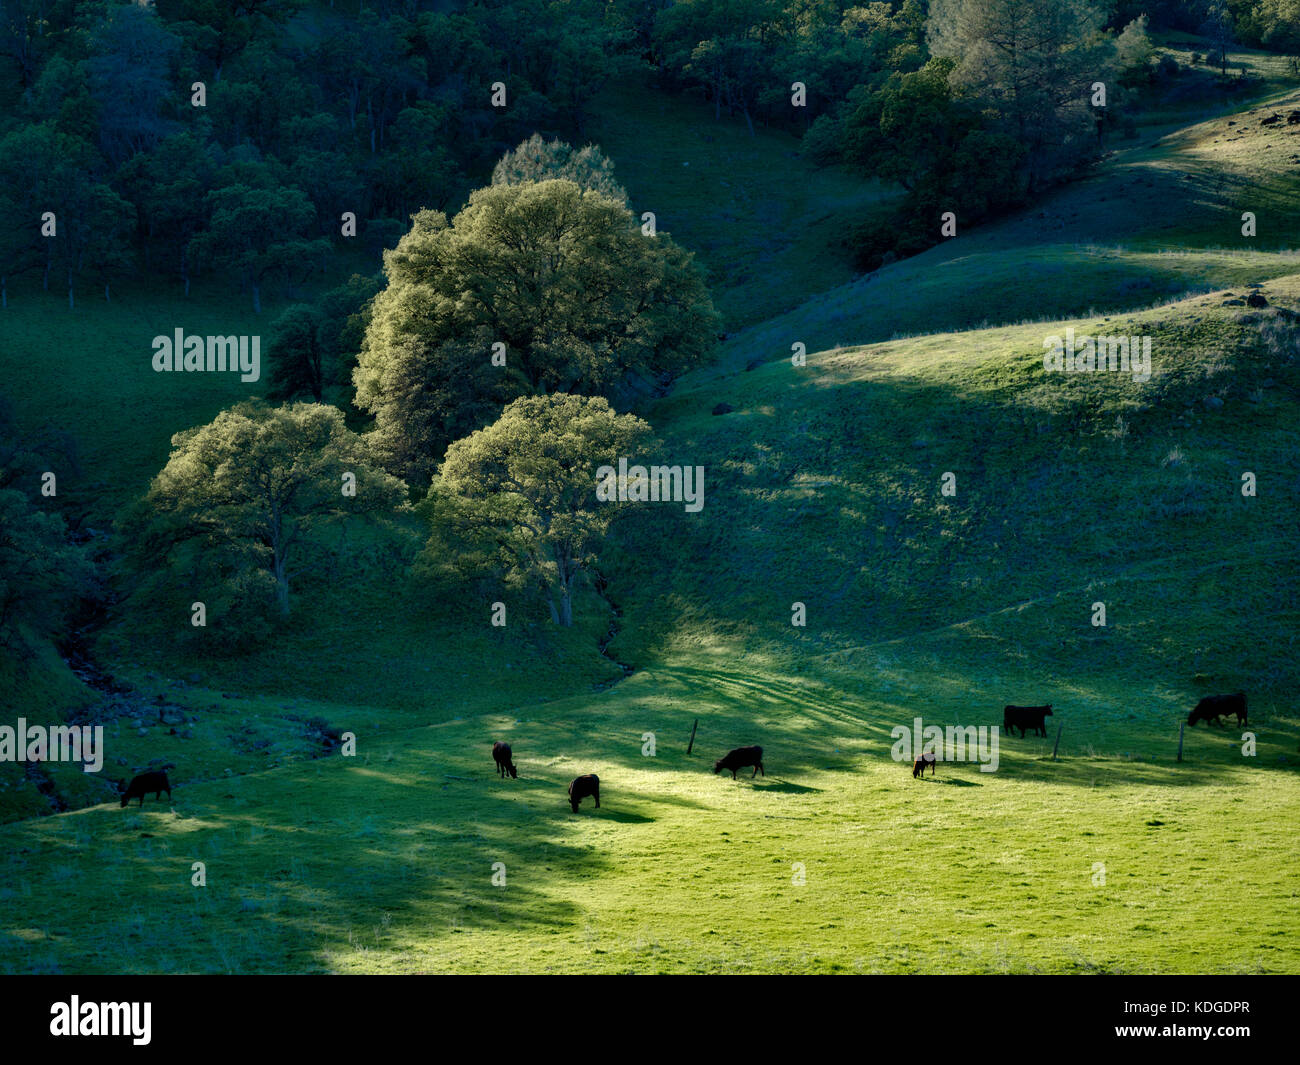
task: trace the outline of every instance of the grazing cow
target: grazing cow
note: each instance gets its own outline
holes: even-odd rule
[[[1009,736],[1013,728],[1019,728],[1022,739],[1027,729],[1046,738],[1045,716],[1052,716],[1052,705],[1048,704],[1043,706],[1023,706],[1007,705],[1004,709],[1004,719],[1003,726],[1005,733]]]
[[[492,753],[499,775],[505,777],[507,772],[512,779],[517,779],[517,769],[512,760],[512,750],[509,744],[499,741],[493,743]]]
[[[765,776],[762,760],[763,751],[762,746],[752,746],[733,749],[723,758],[715,762],[713,771],[716,775],[726,768],[733,772],[733,780],[737,778],[737,769],[753,766],[755,771],[750,775],[752,780],[760,771]]]
[[[1222,716],[1235,715],[1239,725],[1247,723],[1247,707],[1244,692],[1235,694],[1208,696],[1201,699],[1189,715],[1187,725],[1193,726],[1202,719],[1208,723],[1223,724],[1218,720]]]
[[[934,752],[923,753],[915,760],[913,768],[913,778],[923,777],[925,766],[930,766],[932,778],[934,775],[937,758]]]
[[[569,801],[573,812],[577,813],[581,800],[588,796],[594,797],[596,809],[600,809],[599,784],[599,777],[593,773],[576,777],[568,787]]]
[[[138,797],[142,808],[144,796],[150,792],[154,792],[156,800],[160,800],[162,792],[166,791],[170,802],[171,798],[171,787],[165,772],[148,772],[136,776],[130,782],[121,799],[120,806],[125,808],[131,799]]]

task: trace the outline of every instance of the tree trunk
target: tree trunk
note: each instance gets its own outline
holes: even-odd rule
[[[564,627],[571,627],[573,622],[572,607],[571,597],[568,585],[560,587],[560,612],[559,623]]]
[[[260,315],[262,309],[260,299],[260,284],[252,281],[251,285],[253,297],[253,301],[255,312]]]
[[[273,550],[273,572],[276,583],[277,600],[281,615],[286,617],[290,614],[289,601],[289,586],[286,569],[286,561],[282,551],[277,545]]]

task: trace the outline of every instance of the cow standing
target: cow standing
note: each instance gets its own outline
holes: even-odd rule
[[[737,769],[753,766],[755,771],[751,774],[751,780],[761,771],[765,777],[765,772],[762,762],[763,750],[761,746],[758,745],[733,749],[723,758],[716,761],[712,772],[716,774],[725,769],[730,769],[733,774],[733,781],[737,776]]]
[[[914,761],[913,772],[913,778],[923,777],[924,771],[927,764],[930,768],[932,777],[934,776],[937,759],[935,752],[924,752]]]
[[[568,787],[569,801],[573,812],[577,813],[581,800],[588,796],[595,798],[595,808],[600,809],[599,784],[599,777],[593,773],[576,777]]]
[[[121,798],[120,807],[125,808],[132,798],[140,798],[139,806],[143,807],[143,800],[146,794],[151,792],[155,793],[156,800],[161,800],[161,795],[165,790],[171,802],[171,787],[165,772],[147,772],[133,778]]]
[[[509,744],[499,741],[493,743],[492,754],[499,776],[504,777],[508,774],[513,779],[517,779],[517,769],[512,760],[512,750]]]
[[[1045,716],[1052,716],[1052,704],[1041,706],[1021,706],[1009,705],[1005,706],[1003,728],[1008,737],[1013,728],[1019,728],[1022,739],[1027,729],[1046,738]]]
[[[1200,720],[1221,725],[1219,717],[1235,715],[1239,725],[1248,724],[1246,698],[1243,692],[1233,694],[1209,696],[1201,699],[1189,715],[1187,724],[1193,727]]]

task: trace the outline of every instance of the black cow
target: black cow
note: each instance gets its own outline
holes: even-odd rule
[[[1027,729],[1046,738],[1045,716],[1052,716],[1052,705],[1048,704],[1043,706],[1023,706],[1007,705],[1004,709],[1003,729],[1009,737],[1013,728],[1019,728],[1022,739]]]
[[[499,741],[493,743],[492,753],[499,775],[505,777],[507,772],[512,779],[517,779],[517,769],[512,760],[512,750],[509,744]]]
[[[715,761],[713,771],[716,775],[726,768],[733,772],[733,780],[737,778],[737,769],[753,766],[755,771],[750,775],[752,780],[760,771],[765,776],[762,760],[763,750],[760,745],[732,749],[724,758]]]
[[[930,752],[924,753],[915,760],[913,768],[913,778],[923,777],[925,766],[930,766],[932,778],[934,776],[937,759],[935,753]]]
[[[148,772],[136,776],[130,782],[121,799],[120,806],[124,808],[128,805],[130,799],[138,797],[142,808],[144,795],[154,791],[156,800],[160,800],[162,792],[167,792],[170,803],[171,799],[171,787],[165,772]]]
[[[568,787],[569,801],[573,812],[577,813],[581,799],[590,796],[595,798],[595,808],[600,809],[599,784],[599,777],[593,773],[576,777]]]
[[[1247,707],[1245,693],[1209,696],[1201,699],[1189,715],[1187,725],[1193,726],[1202,719],[1208,723],[1223,724],[1218,720],[1222,716],[1235,715],[1239,725],[1247,723]]]

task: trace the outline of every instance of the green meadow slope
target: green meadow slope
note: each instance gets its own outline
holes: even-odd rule
[[[531,602],[513,599],[505,631],[488,626],[484,592],[409,581],[403,551],[363,538],[297,600],[294,621],[256,654],[226,655],[177,639],[164,618],[141,627],[113,617],[96,651],[144,702],[181,706],[194,734],[186,740],[125,713],[109,722],[111,773],[161,758],[176,763],[174,800],[123,811],[112,801],[40,819],[31,781],[0,779],[0,806],[29,818],[0,826],[0,972],[146,972],[1300,972],[1293,832],[1300,808],[1295,517],[1300,489],[1300,267],[1284,199],[1298,172],[1278,147],[1225,160],[1261,191],[1257,244],[1240,243],[1229,196],[1197,212],[1233,116],[1122,153],[1040,211],[1094,220],[1049,230],[1036,213],[966,236],[741,333],[718,366],[694,374],[647,412],[665,442],[659,460],[706,467],[703,512],[663,504],[628,512],[601,562],[609,601],[586,593],[573,632],[556,633]],[[83,427],[88,482],[128,499],[164,460],[169,435],[230,401],[215,392],[149,400],[150,381],[135,378],[164,307],[141,296],[71,318],[29,317],[18,359],[34,357],[36,336],[87,384],[81,393],[20,365],[21,387],[54,421]],[[890,753],[896,726],[996,724],[1004,703],[1054,703],[1048,737],[1001,737],[997,772],[960,762],[918,782]],[[1042,341],[1065,332],[1150,336],[1153,376],[1045,374]],[[1178,724],[1201,694],[1247,690],[1254,750],[1238,728],[1189,730],[1177,764]],[[764,745],[767,776],[735,781],[709,773],[713,758],[744,742]],[[567,810],[563,785],[580,771],[601,775],[602,809]],[[319,728],[356,732],[357,757],[319,756]],[[513,743],[521,779],[496,779],[488,750],[498,737]],[[71,799],[95,798],[67,771],[55,783]],[[807,367],[787,359],[794,340],[808,346]],[[791,626],[793,603],[805,604],[807,625]],[[1282,136],[1254,122],[1242,137]],[[123,396],[119,416],[95,396]]]
[[[800,154],[800,141],[786,132],[760,128],[752,136],[740,120],[715,121],[712,108],[701,102],[663,94],[633,82],[607,88],[596,103],[589,136],[614,161],[616,177],[626,186],[636,215],[653,211],[657,227],[697,254],[728,330],[752,325],[794,308],[810,296],[851,280],[856,272],[841,240],[847,224],[888,208],[901,190],[855,176],[841,168],[818,168]]]
[[[1154,336],[1155,376],[1142,389],[1115,376],[1050,380],[1041,372],[1042,326],[1011,327],[815,354],[802,371],[780,363],[735,378],[726,394],[736,413],[713,417],[708,389],[681,391],[658,411],[670,460],[707,464],[706,509],[696,516],[665,506],[625,523],[606,570],[624,625],[610,651],[642,668],[606,692],[524,703],[501,674],[461,680],[463,691],[496,688],[496,708],[446,716],[444,706],[402,713],[386,669],[367,677],[368,704],[329,707],[335,727],[357,726],[360,752],[196,781],[187,774],[173,801],[123,812],[112,803],[0,828],[5,864],[1,965],[9,971],[1300,972],[1292,840],[1299,804],[1294,562],[1297,354],[1260,338],[1286,316],[1232,305],[1220,293],[1103,324]],[[913,723],[994,724],[1005,701],[1053,702],[1063,738],[1001,738],[999,771],[951,763],[922,783],[891,757],[891,729]],[[1242,729],[1192,730],[1176,765],[1177,725],[1199,693],[1248,689],[1257,749],[1243,756]],[[734,782],[707,772],[713,756],[746,741],[765,745],[767,776]],[[562,786],[582,770],[602,776],[603,808],[568,812]],[[515,745],[520,780],[496,779],[487,746],[496,737]],[[1263,288],[1273,306],[1300,308],[1300,276]],[[1259,495],[1240,497],[1240,468],[1257,473]],[[788,625],[794,599],[808,605],[807,629]],[[940,473],[957,472],[958,496],[939,496]],[[1092,602],[1107,603],[1108,627],[1090,626]],[[1107,434],[1117,410],[1131,427],[1121,439]],[[204,863],[207,887],[192,887],[195,861]],[[695,754],[683,748],[698,717]]]
[[[1295,972],[1299,966],[1291,850],[1297,805],[1295,776],[1276,768],[1271,747],[1248,767],[1221,736],[1192,738],[1182,767],[1139,739],[1124,757],[1072,755],[1045,762],[1045,741],[1006,741],[998,773],[947,765],[921,783],[889,758],[885,707],[829,684],[701,658],[644,671],[600,697],[563,700],[517,718],[510,712],[403,732],[363,746],[356,760],[334,758],[177,789],[175,802],[124,811],[107,805],[0,829],[5,846],[0,971],[43,972]],[[734,782],[706,771],[711,753],[742,737],[766,744],[767,776]],[[563,801],[563,784],[580,770],[602,776],[603,806],[572,815]],[[514,743],[520,779],[497,780],[485,741],[496,735]],[[872,678],[926,688],[936,675],[901,663],[897,672]],[[686,758],[683,744],[694,716],[702,717],[696,753]],[[642,756],[643,731],[658,735],[656,757]],[[204,862],[206,887],[191,886],[194,862]]]
[[[727,344],[720,362],[701,372],[701,379],[729,374],[751,362],[788,357],[792,343],[802,342],[808,351],[911,335],[977,328],[984,325],[1100,315],[1152,306],[1185,296],[1296,273],[1300,259],[1300,124],[1260,124],[1271,116],[1300,109],[1300,91],[1291,91],[1262,104],[1117,147],[1095,170],[1019,216],[964,232],[958,219],[958,236],[914,257],[893,264],[808,299],[797,308],[741,331]],[[1242,236],[1244,211],[1255,214],[1256,236]]]

